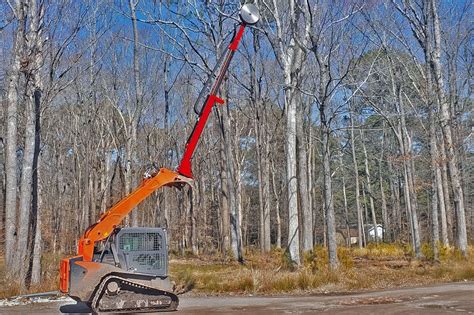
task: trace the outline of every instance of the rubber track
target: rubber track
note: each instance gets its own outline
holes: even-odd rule
[[[91,304],[92,308],[94,314],[119,313],[135,313],[146,312],[161,311],[159,312],[173,311],[177,309],[179,302],[177,295],[168,291],[161,290],[138,283],[127,280],[129,279],[124,278],[114,275],[110,275],[105,278],[101,283],[93,299]],[[140,289],[147,291],[151,291],[171,298],[171,304],[166,307],[161,306],[140,308],[115,309],[103,310],[99,310],[98,307],[101,298],[105,294],[105,287],[110,280],[115,280],[121,284],[123,284]],[[153,296],[157,296],[156,294]]]

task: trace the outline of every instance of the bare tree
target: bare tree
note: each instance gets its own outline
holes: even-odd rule
[[[288,244],[291,260],[298,264],[300,263],[299,220],[298,187],[297,160],[297,141],[296,137],[297,117],[297,92],[296,87],[297,83],[300,79],[301,70],[305,56],[302,45],[297,42],[301,41],[305,47],[308,36],[309,29],[305,27],[302,32],[297,26],[300,21],[308,21],[309,17],[300,15],[298,4],[293,0],[289,1],[288,6],[282,6],[275,0],[271,3],[261,2],[269,13],[276,26],[272,33],[266,32],[267,37],[270,41],[279,63],[283,70],[284,76],[284,96],[286,120],[286,158],[288,206]],[[303,217],[303,221],[312,220],[311,218]]]
[[[137,16],[136,11],[139,0],[129,0],[129,5],[133,30],[133,71],[135,87],[135,98],[134,107],[129,106],[128,113],[130,116],[130,121],[127,138],[127,142],[125,168],[125,193],[127,194],[131,192],[133,184],[132,164],[136,156],[136,147],[138,123],[141,115],[143,99],[143,91],[140,73],[139,37],[137,25]],[[137,211],[132,211],[132,219],[131,226],[138,226],[138,215]]]
[[[369,196],[370,206],[372,219],[374,234],[374,241],[378,243],[377,234],[377,223],[375,211],[374,198],[373,199],[374,194],[371,187],[371,179],[368,159],[366,146],[364,141],[362,141],[362,145],[364,156],[364,160],[365,170],[366,180],[367,192]],[[364,138],[362,133],[361,135],[363,139]]]
[[[26,6],[25,2],[19,0],[14,3],[14,14],[17,20],[18,26],[16,29],[14,46],[12,54],[13,57],[8,79],[7,102],[7,141],[5,151],[5,171],[6,175],[5,216],[5,247],[6,267],[13,268],[15,260],[13,258],[15,252],[14,250],[16,243],[17,199],[17,142],[18,106],[19,98],[18,91],[22,64],[21,65],[24,54],[24,47],[26,32],[25,26],[26,20]]]
[[[356,154],[354,132],[354,121],[353,114],[350,115],[351,127],[351,138],[352,160],[354,169],[355,187],[355,197],[357,217],[358,237],[358,243],[360,249],[365,245],[365,234],[363,218],[362,210],[360,202],[360,190],[359,173],[357,159]]]
[[[346,6],[344,2],[339,2],[329,5],[319,5],[313,4],[313,8],[308,1],[302,10],[307,17],[306,32],[309,38],[305,46],[308,52],[312,53],[317,66],[317,80],[315,84],[315,91],[311,93],[315,100],[319,115],[320,125],[320,137],[323,171],[323,191],[324,209],[326,220],[329,257],[330,266],[334,269],[338,267],[336,236],[336,221],[334,207],[331,158],[332,152],[330,143],[333,132],[332,125],[349,101],[336,103],[333,99],[346,77],[353,69],[360,50],[351,45],[351,32],[346,32],[342,25],[353,22],[358,12],[361,8],[356,5]],[[317,14],[313,14],[314,7],[318,7]],[[354,94],[347,99],[352,98]]]
[[[43,62],[41,43],[42,21],[44,14],[42,6],[34,0],[31,0],[28,6],[28,13],[29,21],[26,46],[28,59],[24,60],[24,65],[22,71],[25,75],[26,86],[25,97],[26,105],[25,112],[26,116],[24,144],[20,193],[18,231],[18,236],[15,257],[16,263],[12,271],[21,279],[21,285],[28,285],[26,280],[30,264],[30,254],[28,244],[30,234],[31,212],[35,217],[32,218],[36,221],[38,209],[37,198],[38,194],[37,177],[37,173],[39,150],[39,120],[41,97],[41,81],[39,72]],[[40,232],[34,225],[34,231]],[[37,256],[42,254],[37,252]],[[38,235],[35,234],[32,238]]]
[[[431,9],[430,11],[432,18],[434,43],[433,47],[431,64],[433,71],[438,101],[440,108],[440,119],[443,136],[447,151],[448,164],[450,177],[453,188],[455,209],[457,222],[457,244],[464,255],[467,256],[467,238],[464,199],[463,190],[458,165],[458,158],[454,146],[452,132],[452,119],[449,108],[449,104],[447,103],[444,91],[444,83],[441,62],[441,29],[437,5],[436,1],[432,0],[430,2]]]
[[[457,219],[457,244],[465,256],[467,248],[467,240],[463,191],[458,167],[457,156],[453,146],[452,127],[451,113],[445,96],[441,62],[441,28],[438,13],[438,8],[436,2],[431,0],[422,2],[422,4],[417,6],[411,1],[407,1],[401,5],[393,0],[391,1],[397,9],[406,19],[409,23],[414,36],[424,52],[426,61],[430,64],[436,89],[437,101],[440,114],[440,119],[447,159],[451,182],[453,189],[455,207]],[[439,204],[443,200],[438,200]]]

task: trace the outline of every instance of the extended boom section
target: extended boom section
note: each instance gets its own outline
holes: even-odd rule
[[[224,100],[216,95],[217,94],[233,57],[243,35],[245,25],[243,22],[240,26],[237,32],[227,50],[222,63],[218,63],[219,68],[217,75],[204,104],[200,110],[199,117],[189,138],[186,144],[184,153],[181,162],[176,170],[184,176],[191,178],[193,177],[192,171],[191,160],[201,135],[203,131],[213,107],[216,103],[220,104],[224,104]],[[205,84],[203,91],[208,88]]]

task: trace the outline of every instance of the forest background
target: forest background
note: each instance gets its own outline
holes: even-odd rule
[[[474,140],[472,134],[473,13],[471,1],[407,0],[375,1],[258,0],[262,21],[247,31],[219,95],[227,101],[213,112],[194,159],[194,193],[163,188],[137,208],[124,224],[132,226],[161,226],[167,228],[171,252],[177,255],[212,255],[245,262],[248,251],[267,253],[278,248],[291,266],[304,265],[307,254],[324,248],[329,269],[336,270],[344,264],[337,249],[350,246],[362,249],[372,242],[399,244],[413,258],[438,260],[448,248],[461,257],[469,257],[469,243],[474,239],[473,178]],[[201,105],[193,106],[202,85],[233,35],[240,3],[236,1],[5,0],[0,2],[0,206],[0,238],[4,279],[14,279],[23,289],[51,277],[51,258],[74,253],[81,233],[111,206],[137,186],[150,167],[176,167]],[[384,230],[381,238],[370,237],[370,230],[380,226]]]

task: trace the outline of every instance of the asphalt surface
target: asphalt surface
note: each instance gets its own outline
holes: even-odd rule
[[[192,297],[184,296],[180,297],[180,305],[176,315],[193,314],[201,315],[224,314],[314,314],[320,313],[331,314],[375,314],[379,315],[398,314],[474,314],[474,282],[462,282],[421,287],[395,289],[372,292],[354,293],[338,295],[280,296],[264,297],[260,296],[218,297]],[[64,300],[60,302],[56,301],[21,305],[0,307],[0,314],[87,314],[89,310],[85,305],[78,305]]]

